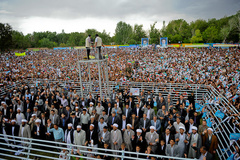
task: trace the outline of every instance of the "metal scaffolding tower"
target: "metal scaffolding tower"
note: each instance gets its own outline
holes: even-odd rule
[[[89,91],[92,92],[92,87],[91,76],[90,65],[93,63],[97,63],[98,68],[99,84],[100,96],[102,100],[103,93],[102,89],[103,90],[102,86],[104,86],[106,91],[108,92],[106,92],[109,97],[110,93],[109,86],[108,67],[108,63],[107,59],[98,59],[98,57],[99,56],[95,55],[96,57],[95,59],[85,60],[80,60],[78,61],[79,69],[79,75],[80,85],[81,95],[83,98],[83,90],[82,73],[82,65],[86,64],[87,62],[88,73],[89,79],[88,84],[89,82]]]

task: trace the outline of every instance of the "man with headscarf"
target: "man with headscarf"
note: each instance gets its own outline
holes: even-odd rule
[[[179,157],[184,157],[185,150],[186,146],[187,140],[186,141],[187,135],[183,132],[185,132],[185,128],[184,126],[180,126],[179,129],[179,133],[175,134],[175,143],[179,146],[181,146],[177,149],[179,149]]]
[[[203,139],[203,145],[207,148],[205,149],[213,155],[216,154],[216,151],[218,147],[218,141],[216,136],[214,135],[213,134],[213,130],[212,128],[208,128],[207,131],[208,132],[204,134]]]
[[[69,144],[73,144],[74,139],[73,132],[74,132],[73,128],[73,124],[71,122],[70,124],[69,122],[68,127],[65,131],[65,138],[64,138],[66,143]],[[67,145],[68,148],[71,148],[70,145]]]
[[[5,123],[5,126],[6,134],[12,136],[18,136],[19,132],[19,126],[16,122],[16,120],[11,120],[11,123]],[[17,142],[13,141],[9,141],[10,144],[15,144],[13,145],[19,144]],[[12,139],[16,139],[14,138],[9,138]],[[14,147],[12,146],[12,148],[16,148]]]
[[[20,126],[19,132],[18,136],[20,137],[27,138],[31,138],[31,132],[30,127],[27,123],[27,120],[26,119],[22,119],[22,124]],[[23,146],[27,146],[27,144],[26,143],[22,143]],[[22,139],[22,141],[28,141],[23,139]]]
[[[157,148],[157,144],[159,141],[159,135],[155,132],[156,128],[153,126],[150,127],[150,132],[147,132],[145,137],[147,144],[151,146],[152,148],[152,152],[155,153],[156,153]]]
[[[21,125],[23,119],[25,119],[25,117],[23,113],[21,113],[21,108],[18,108],[17,110],[16,119],[16,123],[19,125]]]
[[[141,152],[145,151],[146,145],[145,146],[146,142],[142,135],[142,130],[141,129],[137,129],[136,131],[136,135],[131,137],[133,138],[130,140],[132,140],[132,144],[134,149],[138,146],[141,148]]]
[[[110,139],[111,149],[114,150],[119,150],[123,141],[122,139],[122,135],[120,130],[118,128],[118,124],[114,123],[113,126],[113,130],[111,132]],[[117,153],[118,152],[114,152],[112,153],[116,155]]]
[[[73,136],[74,134],[73,138],[74,136],[73,141],[74,145],[85,146],[86,138],[86,132],[83,130],[82,130],[80,125],[78,125],[76,131],[75,129]],[[77,150],[84,150],[84,148],[78,147],[77,146]],[[77,160],[80,159],[76,157]]]
[[[35,121],[35,125],[33,127],[33,138],[38,139],[44,139],[45,131],[45,127],[41,124],[41,120],[40,119],[36,119]]]
[[[96,148],[98,147],[98,134],[96,129],[95,128],[94,124],[90,124],[89,130],[86,132],[86,140],[85,144],[86,146],[90,146]]]
[[[132,151],[133,149],[131,138],[132,140],[132,138],[135,134],[133,130],[132,129],[131,130],[132,126],[131,124],[127,124],[127,128],[124,132],[123,134],[123,138],[125,145],[128,150],[128,151]]]
[[[188,146],[187,150],[188,152],[188,156],[186,157],[191,158],[198,158],[200,155],[200,148],[202,145],[202,141],[201,137],[197,132],[197,128],[198,127],[194,126],[192,128],[192,132],[190,135],[188,132],[188,136],[187,138],[188,142]]]

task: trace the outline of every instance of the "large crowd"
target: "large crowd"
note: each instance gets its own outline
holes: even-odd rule
[[[115,150],[133,151],[137,153],[157,154],[178,157],[209,159],[216,157],[216,151],[218,147],[218,140],[212,128],[208,127],[206,120],[201,117],[208,108],[204,107],[200,110],[196,111],[194,93],[190,93],[186,98],[182,94],[175,105],[172,95],[164,96],[153,91],[142,91],[139,96],[132,96],[129,89],[114,91],[103,99],[90,93],[85,97],[81,97],[79,93],[73,89],[76,84],[71,82],[65,90],[58,84],[46,81],[42,84],[27,85],[24,80],[31,78],[54,80],[79,80],[77,59],[86,55],[86,51],[68,50],[45,50],[36,52],[30,51],[23,57],[15,57],[13,52],[1,56],[0,73],[2,90],[8,85],[16,86],[1,97],[0,118],[1,133],[16,136],[61,142],[83,146],[89,146],[93,148],[109,148]],[[213,48],[194,49],[178,48],[154,49],[128,48],[120,48],[118,49],[104,49],[103,53],[108,60],[109,81],[121,82],[130,81],[141,82],[202,84],[211,85],[224,95],[236,109],[238,114],[227,108],[221,110],[231,116],[227,121],[231,121],[234,129],[239,128],[238,118],[240,114],[239,94],[240,50],[236,48],[223,49]],[[96,64],[91,64],[91,71],[92,81],[98,81]],[[83,81],[89,81],[87,66],[83,65],[82,70]],[[103,159],[111,159],[111,157],[94,154],[88,154],[87,156]],[[217,97],[207,102],[213,106],[221,105]],[[135,156],[139,158],[154,159],[153,155],[143,157],[137,154],[128,154],[128,156]],[[81,148],[74,148],[73,154],[84,155]],[[65,158],[63,153],[60,158]]]

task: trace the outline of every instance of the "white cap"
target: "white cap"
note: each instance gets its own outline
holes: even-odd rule
[[[79,109],[79,107],[74,108],[77,109]]]
[[[32,85],[31,87],[33,88],[35,86]]]
[[[182,129],[185,131],[185,127],[181,126],[180,125],[179,130]]]
[[[41,121],[42,120],[39,119],[35,120],[35,123],[41,123]]]
[[[13,119],[12,121],[11,119],[11,122],[15,122],[17,121]]]
[[[79,125],[76,127],[81,129],[81,126]]]
[[[90,118],[95,118],[95,116],[91,116]]]
[[[192,130],[196,130],[197,131],[198,130],[196,126],[194,126],[193,125]]]
[[[69,122],[68,127],[72,127],[72,123],[70,123]]]
[[[206,129],[209,130],[213,132],[213,129],[211,128]]]
[[[31,93],[34,93],[34,91],[31,91]]]
[[[23,120],[21,121],[26,123],[28,121],[25,119],[21,119]]]
[[[16,92],[18,90],[13,90],[13,92]]]
[[[132,125],[131,124],[127,124],[127,127],[128,125],[131,129],[132,127]]]
[[[113,126],[118,128],[118,124],[114,123]]]
[[[6,118],[3,120],[8,121],[8,119]]]
[[[137,129],[136,132],[142,133],[142,130],[141,129]]]
[[[18,108],[16,109],[21,111],[21,108]]]
[[[150,129],[155,129],[153,130],[157,129],[153,126],[150,126]]]
[[[32,116],[36,116],[36,114],[32,114],[31,116],[34,117]]]
[[[89,125],[93,127],[94,127],[94,124]]]
[[[5,104],[7,104],[3,101],[0,103]]]

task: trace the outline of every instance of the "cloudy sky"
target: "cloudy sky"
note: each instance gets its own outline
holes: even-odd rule
[[[182,0],[0,0],[0,23],[8,23],[16,30],[21,31],[25,34],[35,31],[55,31],[59,33],[63,28],[66,33],[75,32],[83,32],[89,28],[93,28],[99,31],[105,30],[113,36],[117,22],[124,21],[132,25],[136,24],[143,24],[145,30],[148,30],[153,22],[157,21],[156,27],[160,29],[164,21],[168,22],[175,19],[184,19],[190,22],[199,19],[219,18],[235,14],[240,8],[240,0]]]

